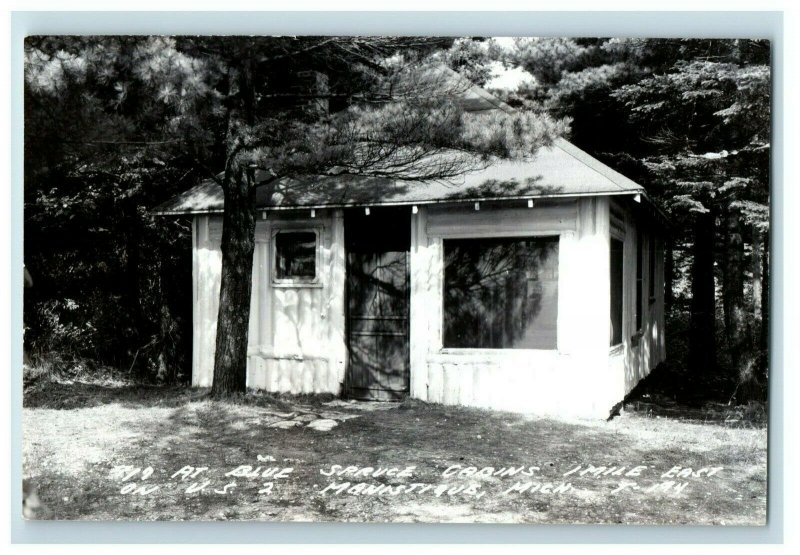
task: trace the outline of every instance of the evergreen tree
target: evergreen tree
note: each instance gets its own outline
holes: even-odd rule
[[[768,259],[764,245],[768,235],[770,82],[769,45],[766,41],[686,39],[517,39],[515,48],[505,56],[505,63],[522,66],[537,77],[537,83],[518,92],[519,101],[556,116],[572,118],[572,141],[646,186],[653,197],[669,212],[675,225],[667,254],[667,303],[672,305],[673,245],[686,247],[678,251],[680,268],[689,262],[691,295],[689,339],[689,364],[697,373],[712,370],[717,365],[714,346],[717,305],[722,305],[725,349],[744,398],[760,395],[766,374],[766,311],[762,285],[768,272]],[[720,294],[715,286],[715,261],[722,272]],[[752,301],[747,304],[744,291],[749,291]],[[748,273],[747,250],[751,257]]]
[[[350,174],[424,180],[450,178],[486,165],[490,156],[518,158],[530,155],[564,131],[564,124],[542,115],[524,111],[477,114],[465,110],[461,100],[470,83],[441,66],[443,52],[453,45],[453,39],[421,38],[297,37],[153,37],[144,39],[67,40],[57,46],[46,40],[29,42],[26,83],[44,113],[65,89],[77,106],[66,118],[76,117],[88,127],[98,120],[101,140],[91,132],[75,136],[82,149],[73,159],[78,167],[87,153],[86,145],[111,144],[115,146],[139,144],[137,167],[154,161],[152,147],[171,155],[170,165],[183,154],[193,172],[202,167],[220,183],[224,196],[221,287],[218,319],[213,394],[222,395],[244,391],[255,221],[255,187],[267,187],[269,198],[286,180],[299,175]],[[129,158],[117,151],[114,160]]]

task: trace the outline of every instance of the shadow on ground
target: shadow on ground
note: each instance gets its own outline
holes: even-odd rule
[[[118,404],[127,408],[168,407],[179,407],[191,403],[210,400],[210,391],[206,388],[191,388],[181,385],[159,385],[128,383],[111,385],[89,381],[71,381],[50,379],[39,381],[35,384],[25,388],[23,399],[23,408],[38,408],[60,410],[69,410],[94,407],[110,404]],[[290,395],[280,394],[274,395],[261,392],[248,392],[247,394],[232,396],[231,401],[248,406],[259,406],[287,411],[292,409],[297,403],[314,406],[334,400],[334,395]]]
[[[594,420],[561,420],[471,408],[437,405],[410,400],[399,403],[366,405],[331,400],[330,396],[275,396],[253,393],[225,400],[210,399],[206,390],[138,385],[113,385],[50,380],[37,382],[25,390],[23,476],[34,484],[50,518],[101,520],[317,520],[321,521],[614,523],[759,524],[766,516],[766,430],[707,417],[708,409],[687,407],[655,387],[666,375],[635,391],[622,415],[609,422]],[[674,467],[721,467],[715,479],[689,478],[681,492],[616,492],[620,475],[564,475],[577,466],[632,467],[642,465],[648,469],[640,480],[644,489],[658,483],[663,473]],[[475,482],[486,495],[479,498],[460,495],[391,495],[321,494],[333,482],[396,487],[410,482],[453,487]],[[118,465],[154,469],[146,483],[160,486],[153,495],[123,494],[123,483],[111,476]],[[233,479],[226,474],[239,465],[291,467],[291,474],[264,494],[264,479]],[[413,478],[329,476],[332,465],[366,467],[413,467]],[[489,476],[460,478],[443,474],[456,464],[460,468],[537,467],[532,477]],[[575,487],[571,494],[503,494],[517,479],[556,484],[568,481]],[[210,484],[205,492],[187,493],[188,482],[173,478],[176,471],[186,466],[208,468],[202,475]],[[336,419],[336,426],[324,432],[307,426],[312,419]],[[233,481],[237,483],[229,493],[213,493]],[[297,420],[299,424],[283,429],[274,423]]]
[[[735,382],[722,373],[711,373],[699,376],[693,375],[675,364],[662,363],[636,385],[623,402],[624,410],[645,417],[669,418],[684,421],[720,425],[728,427],[748,427],[765,428],[768,423],[768,404],[752,401],[746,404],[735,404],[730,394],[735,388]]]

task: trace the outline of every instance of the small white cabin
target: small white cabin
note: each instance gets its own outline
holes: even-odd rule
[[[257,190],[259,217],[256,230],[247,373],[247,386],[272,392],[327,393],[358,399],[401,399],[408,396],[426,401],[552,415],[604,416],[665,357],[664,310],[664,221],[643,188],[566,141],[560,139],[527,162],[499,161],[486,169],[448,182],[412,182],[342,175],[282,181],[273,195]],[[222,191],[216,183],[208,180],[157,209],[161,215],[191,215],[193,219],[193,387],[212,386],[221,263]]]

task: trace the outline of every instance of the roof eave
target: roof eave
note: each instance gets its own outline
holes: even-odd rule
[[[494,197],[474,197],[450,199],[403,200],[397,201],[344,203],[312,204],[280,206],[258,206],[256,211],[283,211],[337,209],[368,207],[393,206],[418,206],[448,204],[462,204],[480,202],[494,202],[517,201],[563,198],[574,198],[608,196],[641,195],[647,199],[646,193],[640,189],[633,190],[605,191],[574,193],[555,193],[536,195],[525,195]],[[198,215],[219,214],[223,213],[223,207],[194,210],[160,210],[156,209],[150,212],[157,216],[175,216]]]

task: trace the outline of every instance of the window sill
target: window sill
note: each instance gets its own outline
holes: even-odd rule
[[[299,362],[308,361],[325,361],[330,360],[330,356],[324,352],[277,352],[273,349],[258,347],[248,347],[247,357],[253,356],[273,360],[286,360]]]
[[[320,280],[310,281],[274,281],[274,279],[271,283],[272,287],[277,288],[319,288],[324,287]]]
[[[472,363],[479,362],[486,362],[495,363],[499,361],[529,361],[532,359],[542,359],[556,357],[560,355],[558,349],[500,349],[446,348],[434,353],[429,353],[427,357],[427,362],[439,363],[444,362],[455,362],[453,363],[466,362]]]
[[[438,354],[493,354],[516,353],[536,353],[557,351],[556,348],[547,349],[515,348],[443,348],[439,350]]]

